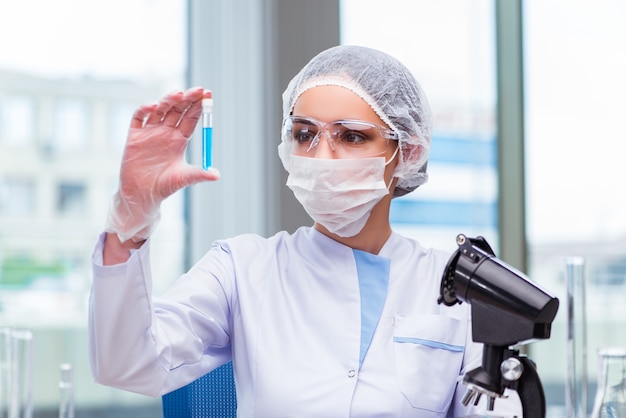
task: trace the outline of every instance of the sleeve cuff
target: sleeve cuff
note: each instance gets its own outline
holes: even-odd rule
[[[143,256],[147,252],[149,252],[150,242],[150,238],[147,239],[142,246],[138,249],[130,249],[130,256],[126,263],[119,264],[108,266],[104,266],[103,261],[103,251],[104,243],[107,232],[102,232],[99,236],[94,248],[92,255],[92,262],[95,267],[103,269],[114,268],[117,266],[122,266],[129,263],[133,261],[134,258]]]

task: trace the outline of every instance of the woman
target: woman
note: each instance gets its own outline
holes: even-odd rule
[[[449,254],[422,247],[419,243],[392,232],[388,215],[392,197],[410,192],[427,180],[426,169],[431,133],[431,118],[427,99],[409,71],[395,59],[378,51],[362,47],[339,46],[320,53],[291,82],[283,95],[284,117],[279,155],[289,175],[287,184],[316,223],[290,234],[281,232],[268,239],[250,234],[216,242],[210,251],[161,298],[150,298],[149,235],[158,220],[159,203],[176,190],[199,181],[219,179],[219,172],[192,167],[183,161],[184,150],[200,114],[200,100],[208,93],[199,88],[166,96],[158,105],[140,107],[134,115],[122,166],[120,188],[114,198],[107,227],[94,252],[94,276],[90,314],[91,367],[97,382],[157,397],[186,384],[231,359],[235,370],[239,417],[439,417],[468,415],[485,410],[485,405],[465,407],[459,402],[465,389],[456,383],[462,374],[480,364],[481,346],[472,342],[468,305],[446,307],[437,304],[440,280]],[[496,408],[509,407],[513,402],[498,400]]]

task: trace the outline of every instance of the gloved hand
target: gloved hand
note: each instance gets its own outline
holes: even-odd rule
[[[160,218],[160,205],[163,200],[178,190],[190,185],[203,181],[217,180],[220,176],[218,171],[214,169],[205,170],[189,164],[185,160],[185,152],[190,138],[201,115],[201,100],[208,93],[201,88],[194,88],[184,92],[170,93],[154,104],[140,106],[135,112],[132,119],[121,165],[119,189],[113,197],[105,227],[106,232],[116,232],[121,242],[131,239],[136,242],[147,239],[154,229]]]

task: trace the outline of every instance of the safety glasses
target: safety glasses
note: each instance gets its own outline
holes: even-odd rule
[[[331,149],[338,158],[364,158],[382,155],[389,149],[390,141],[398,141],[397,133],[385,127],[370,122],[358,120],[340,120],[324,123],[312,118],[297,116],[289,116],[283,121],[282,130],[282,140],[288,144],[293,154],[304,156],[315,156],[320,139],[324,133]]]

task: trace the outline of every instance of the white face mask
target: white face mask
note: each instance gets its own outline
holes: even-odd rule
[[[356,159],[321,159],[291,155],[290,171],[286,185],[293,191],[295,196],[314,221],[322,225],[331,232],[342,237],[351,237],[357,235],[365,225],[373,208],[389,191],[384,179],[385,166],[395,158],[395,154],[387,163],[383,157]]]

